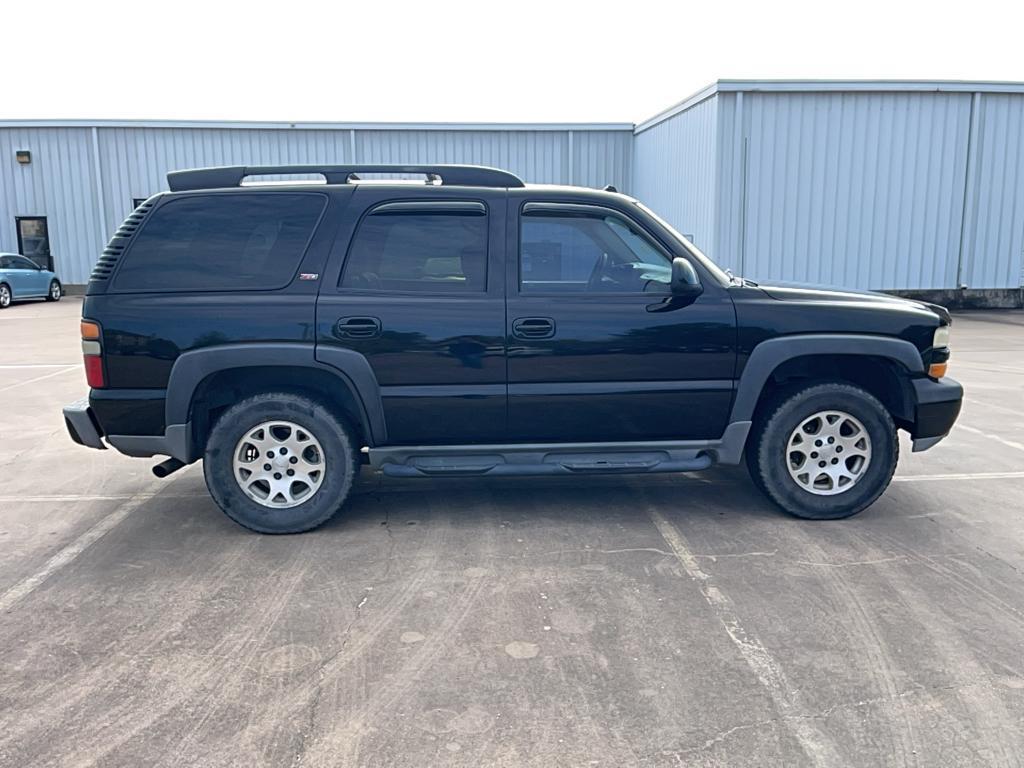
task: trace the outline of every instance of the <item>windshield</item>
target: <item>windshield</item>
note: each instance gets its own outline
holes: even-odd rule
[[[719,267],[692,243],[680,234],[671,225],[649,208],[639,201],[634,201],[638,208],[656,221],[701,262],[700,263],[720,281],[722,285],[728,286],[734,282],[730,275]]]

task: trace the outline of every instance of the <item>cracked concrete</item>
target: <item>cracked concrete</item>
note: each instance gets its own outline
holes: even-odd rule
[[[398,481],[364,473],[345,512],[319,532],[298,537],[255,537],[229,522],[208,499],[198,465],[155,485],[147,462],[73,446],[61,430],[59,408],[85,391],[80,372],[34,381],[40,369],[0,367],[5,412],[0,449],[0,766],[40,766],[510,766],[1011,766],[1024,764],[1024,515],[1019,492],[1024,463],[1024,371],[1005,365],[1024,351],[1024,313],[958,315],[951,372],[968,387],[962,427],[931,452],[912,454],[906,441],[897,481],[874,507],[852,520],[816,524],[787,518],[766,503],[737,468],[680,476]],[[12,365],[63,365],[78,358],[77,305],[70,300],[56,305],[20,305],[0,313],[6,359]]]

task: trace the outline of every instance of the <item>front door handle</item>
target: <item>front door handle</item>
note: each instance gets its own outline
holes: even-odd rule
[[[552,338],[555,334],[555,323],[553,319],[545,317],[526,317],[513,320],[512,327],[513,335],[517,338],[527,340],[545,339]]]
[[[382,331],[380,318],[365,316],[339,318],[334,330],[336,337],[347,339],[363,339],[374,338],[380,335]]]

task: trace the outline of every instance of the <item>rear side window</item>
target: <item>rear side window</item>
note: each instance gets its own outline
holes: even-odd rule
[[[418,208],[402,203],[387,204],[378,208],[363,220],[354,236],[341,280],[341,288],[388,292],[464,293],[485,291],[487,271],[487,215],[483,203],[450,203],[443,209]]]
[[[190,197],[170,201],[156,210],[136,237],[117,274],[114,287],[120,290],[172,291],[257,290],[281,288],[292,280],[326,202],[326,196],[306,194],[226,194]]]

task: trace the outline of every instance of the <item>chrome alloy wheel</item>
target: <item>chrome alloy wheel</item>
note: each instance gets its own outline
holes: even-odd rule
[[[268,421],[248,430],[238,442],[233,455],[234,476],[239,486],[248,497],[263,506],[278,509],[294,507],[311,499],[321,487],[326,469],[325,456],[319,441],[308,429],[288,421]]]
[[[864,475],[870,463],[872,451],[870,438],[863,424],[851,415],[842,411],[831,410],[818,412],[803,420],[790,435],[786,451],[786,465],[790,475],[799,486],[812,494],[826,496],[840,494],[852,488]]]
[[[62,295],[61,288],[60,284],[56,282],[52,282],[50,290],[50,296],[53,301],[56,301],[60,299]]]
[[[11,302],[11,294],[9,289],[7,285],[0,285],[0,308],[6,308]]]

